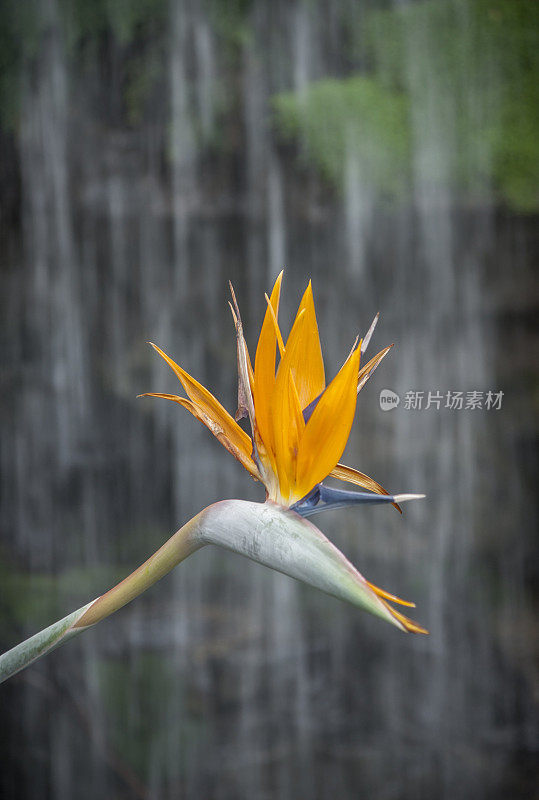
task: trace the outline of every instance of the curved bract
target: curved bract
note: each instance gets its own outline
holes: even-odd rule
[[[388,606],[379,598],[359,572],[316,526],[293,511],[269,502],[262,504],[238,500],[221,501],[205,510],[200,534],[205,544],[216,544],[305,583],[328,594],[349,602],[370,612],[406,631],[404,624],[392,614]]]
[[[305,583],[326,593],[364,609],[406,631],[426,633],[424,629],[407,619],[388,604],[387,599],[398,600],[369,583],[319,529],[294,511],[269,502],[263,504],[239,500],[225,500],[203,510],[179,530],[151,557],[119,584],[97,599],[21,643],[0,657],[0,682],[6,679],[57,647],[121,608],[156,582],[187,557],[207,544],[217,545]]]

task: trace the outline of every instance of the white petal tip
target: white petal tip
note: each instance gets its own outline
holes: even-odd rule
[[[424,494],[413,494],[409,493],[405,494],[394,495],[394,502],[399,504],[410,500],[423,499],[427,496]]]
[[[380,312],[377,312],[367,333],[364,338],[361,347],[361,351],[363,355],[367,348],[375,328],[378,321]]]

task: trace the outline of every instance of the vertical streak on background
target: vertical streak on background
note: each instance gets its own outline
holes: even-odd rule
[[[304,109],[313,80],[364,70],[369,61],[346,24],[357,3],[253,1],[231,40],[212,6],[184,0],[168,3],[160,36],[162,67],[138,126],[126,120],[123,67],[130,45],[109,31],[96,49],[73,50],[64,4],[41,0],[43,28],[36,57],[24,63],[18,145],[22,183],[23,256],[10,270],[7,333],[12,361],[7,386],[12,399],[2,449],[3,519],[10,566],[44,615],[76,606],[136,565],[188,516],[223,495],[262,498],[262,492],[187,412],[163,401],[133,398],[141,391],[180,391],[179,383],[143,341],[153,339],[235,410],[234,339],[225,303],[226,279],[235,278],[252,355],[264,307],[263,293],[285,265],[284,319],[312,274],[329,378],[355,335],[382,311],[371,353],[396,340],[394,350],[361,395],[347,459],[395,490],[427,491],[428,502],[398,518],[390,508],[320,517],[320,524],[372,580],[418,601],[418,617],[433,630],[429,640],[408,638],[284,578],[210,548],[116,618],[27,673],[28,682],[13,686],[13,741],[31,766],[23,792],[30,797],[72,797],[231,798],[340,796],[485,798],[538,743],[536,710],[530,697],[534,671],[523,563],[534,531],[523,502],[522,430],[532,430],[524,400],[521,412],[407,411],[402,408],[407,390],[467,390],[511,389],[497,384],[497,361],[508,347],[494,340],[494,311],[505,308],[504,285],[530,260],[527,227],[516,217],[498,225],[494,188],[481,200],[460,197],[453,180],[452,159],[466,138],[468,175],[489,173],[490,144],[479,139],[486,85],[496,81],[497,56],[482,48],[462,70],[465,104],[457,109],[437,60],[437,44],[430,28],[409,30],[399,65],[400,82],[410,102],[411,195],[392,204],[375,187],[354,117],[343,156],[341,187],[329,187],[311,161],[304,133],[292,144],[280,136],[270,104],[274,93],[291,89]],[[378,391],[388,386],[401,394],[401,408],[385,416],[377,406]],[[454,0],[461,37],[477,37],[463,3]],[[93,734],[89,749],[80,712]]]

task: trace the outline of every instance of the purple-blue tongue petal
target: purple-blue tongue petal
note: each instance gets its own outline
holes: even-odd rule
[[[309,517],[322,511],[363,504],[372,504],[401,503],[409,500],[425,498],[424,494],[409,494],[385,495],[369,492],[359,492],[339,489],[319,484],[304,498],[293,506],[293,510],[303,517]]]

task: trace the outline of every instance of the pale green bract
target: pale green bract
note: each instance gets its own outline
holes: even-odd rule
[[[218,545],[364,609],[403,629],[398,620],[369,587],[365,579],[346,558],[324,535],[317,527],[293,511],[269,502],[263,504],[239,500],[225,500],[208,507],[183,526],[151,557],[123,581],[105,594],[21,643],[0,657],[0,681],[5,680],[69,639],[105,618],[147,589],[193,552],[208,544]]]

